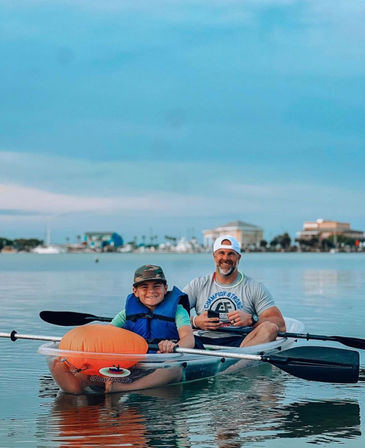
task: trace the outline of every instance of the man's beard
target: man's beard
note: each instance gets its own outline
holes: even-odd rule
[[[236,265],[232,265],[230,269],[226,270],[224,270],[218,266],[217,265],[217,269],[220,275],[224,276],[228,276],[232,274],[236,269]]]

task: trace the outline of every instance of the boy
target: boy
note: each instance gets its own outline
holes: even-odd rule
[[[180,347],[193,348],[195,344],[193,332],[190,324],[189,309],[189,302],[187,296],[176,287],[169,291],[164,273],[161,267],[153,265],[143,265],[135,271],[132,293],[127,298],[125,309],[118,313],[113,319],[111,324],[132,331],[142,336],[150,343],[158,343],[158,353],[167,353],[172,352],[177,343]]]

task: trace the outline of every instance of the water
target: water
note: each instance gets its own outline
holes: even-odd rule
[[[364,414],[365,410],[364,371],[360,383],[353,385],[338,385],[310,382],[293,377],[267,364],[249,371],[167,388],[104,396],[72,396],[60,393],[50,375],[44,358],[37,354],[38,341],[19,340],[14,343],[8,339],[0,338],[0,447],[77,447],[82,446],[105,447],[119,446],[148,447],[292,447],[294,443],[299,447],[309,444],[359,447],[364,445]],[[26,254],[7,255],[0,254],[0,331],[61,336],[67,329],[46,324],[38,316],[40,310],[70,310],[112,316],[119,311],[129,290],[134,269],[144,263],[156,263],[162,265],[171,284],[181,287],[195,275],[208,273],[213,267],[211,256],[206,254],[186,255],[162,254],[102,254],[97,264],[91,254],[46,256]],[[264,282],[275,297],[283,314],[302,320],[311,333],[365,337],[363,326],[365,315],[365,254],[246,254],[241,261],[241,271]],[[365,362],[362,355],[361,364],[363,370]]]

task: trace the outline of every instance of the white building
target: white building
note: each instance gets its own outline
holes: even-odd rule
[[[215,239],[222,235],[228,234],[236,238],[240,244],[242,249],[252,246],[259,247],[260,243],[263,239],[263,229],[255,225],[251,224],[238,220],[234,221],[226,224],[212,229],[208,229],[203,231],[204,239],[204,244],[209,250],[213,248],[213,246]]]
[[[119,247],[123,245],[123,239],[118,233],[114,232],[85,232],[83,236],[84,243],[91,249],[102,249],[107,246],[115,247],[115,248]]]

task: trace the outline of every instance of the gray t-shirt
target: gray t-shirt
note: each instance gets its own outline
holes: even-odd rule
[[[219,313],[220,320],[228,322],[227,314],[232,311],[240,309],[250,314],[260,314],[269,308],[275,306],[274,300],[270,293],[262,283],[258,282],[243,274],[239,273],[237,280],[232,285],[222,285],[215,280],[215,274],[211,274],[193,279],[184,287],[183,291],[188,295],[191,308],[195,308],[195,310],[198,315],[207,310],[211,310]]]

